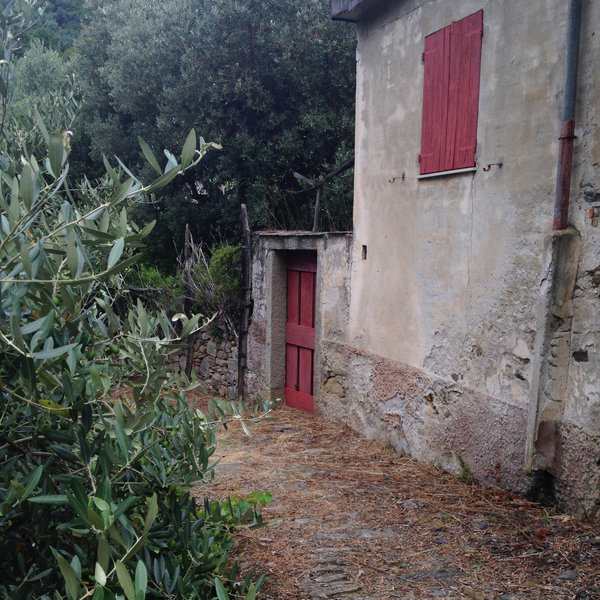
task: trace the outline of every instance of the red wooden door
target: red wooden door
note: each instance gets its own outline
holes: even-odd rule
[[[315,338],[316,253],[298,252],[290,255],[287,265],[287,307],[286,330],[286,369],[285,396],[286,404],[293,407],[312,412],[314,407],[313,396],[313,385]]]

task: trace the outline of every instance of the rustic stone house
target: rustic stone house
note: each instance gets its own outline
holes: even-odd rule
[[[253,277],[255,308],[249,343],[250,390],[273,396],[282,395],[291,403],[345,422],[368,437],[386,440],[398,450],[456,473],[465,466],[482,482],[525,493],[540,488],[576,512],[595,512],[600,504],[600,60],[600,2],[554,0],[331,0],[332,17],[357,23],[356,152],[353,234],[270,233],[256,236]]]

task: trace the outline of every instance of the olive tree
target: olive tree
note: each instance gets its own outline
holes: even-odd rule
[[[211,477],[215,437],[215,418],[187,405],[184,388],[189,382],[169,379],[163,357],[205,321],[199,316],[174,315],[174,319],[147,310],[141,302],[117,309],[123,290],[123,272],[137,260],[141,244],[152,233],[153,223],[138,226],[130,217],[132,207],[199,164],[212,146],[190,130],[180,151],[161,164],[143,140],[138,141],[154,175],[146,184],[119,161],[105,159],[106,175],[99,180],[68,185],[70,134],[47,127],[50,121],[31,106],[2,129],[0,169],[0,560],[2,597],[54,599],[177,598],[228,598],[230,593],[252,600],[261,582],[239,577],[227,558],[233,524],[243,521],[260,522],[255,506],[242,502],[207,502],[199,508],[189,493],[192,485]],[[5,31],[26,25],[25,15],[16,9],[32,6],[24,0],[3,13]],[[243,406],[214,405],[222,417],[242,418]],[[10,115],[11,81],[0,92]],[[31,123],[33,131],[19,132],[19,123]],[[4,36],[5,51],[15,36]],[[72,106],[69,96],[62,99],[62,106]]]

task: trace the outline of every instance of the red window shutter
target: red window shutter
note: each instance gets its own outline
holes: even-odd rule
[[[483,24],[483,11],[479,11],[427,37],[425,41],[425,59],[422,134],[420,174],[427,174],[474,166],[477,128],[482,28]]]
[[[425,41],[424,62],[425,60],[424,81],[422,133],[420,163],[420,170],[421,174],[431,173],[443,170],[444,150],[446,146],[446,137],[448,113],[449,56],[450,38],[450,28],[445,28],[427,37]]]
[[[456,106],[456,112],[453,119],[449,119],[448,124],[452,131],[448,136],[453,138],[453,145],[454,154],[451,169],[457,169],[475,166],[475,155],[477,136],[481,51],[483,24],[483,11],[480,11],[452,24],[452,46],[451,61],[455,66],[451,66],[451,80],[456,82],[455,97],[450,96],[450,106]]]

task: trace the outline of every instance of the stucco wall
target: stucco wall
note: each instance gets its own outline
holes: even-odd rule
[[[489,2],[485,6],[478,144],[478,164],[502,162],[504,167],[443,178],[418,180],[423,70],[421,58],[425,35],[481,8],[480,1],[423,2],[412,11],[413,3],[396,2],[385,16],[359,25],[357,111],[357,145],[353,266],[350,341],[377,354],[417,367],[429,365],[441,376],[460,371],[466,382],[495,395],[509,395],[517,402],[526,398],[526,386],[507,390],[501,374],[485,358],[497,357],[498,340],[506,354],[525,353],[532,342],[537,282],[541,269],[543,238],[551,221],[562,76],[561,57],[564,53],[565,10],[548,14],[546,1],[528,3],[529,11],[507,10],[507,3]],[[481,361],[474,365],[470,355],[477,341],[485,342]],[[552,24],[553,34],[538,26],[543,14]],[[480,326],[489,329],[490,335],[469,339]],[[360,261],[361,245],[368,245],[368,259]],[[530,41],[531,49],[523,49],[522,39]],[[406,172],[406,179],[388,182]]]
[[[368,437],[386,440],[398,450],[457,473],[466,465],[481,482],[517,491],[543,493],[577,512],[595,513],[600,505],[600,180],[600,2],[584,0],[569,230],[557,236],[551,232],[565,64],[568,2],[561,0],[380,0],[372,0],[356,11],[358,38],[354,234],[269,233],[255,237],[253,276],[254,312],[249,341],[249,386],[252,393],[281,396],[284,383],[285,253],[306,248],[318,252],[315,378],[315,410],[347,423]],[[421,57],[426,36],[482,8],[484,12],[476,171],[419,180],[423,67]],[[530,447],[533,468],[542,478],[524,473]]]
[[[600,210],[599,151],[600,91],[600,3],[584,0],[571,209],[569,242],[564,243],[559,272],[566,274],[563,287],[553,299],[548,350],[537,365],[533,354],[540,332],[538,313],[542,280],[548,266],[565,62],[568,2],[553,0],[514,2],[461,0],[379,2],[380,10],[363,15],[358,25],[355,194],[350,307],[346,344],[329,344],[324,351],[326,383],[320,403],[329,415],[344,419],[369,436],[387,437],[394,446],[419,458],[458,471],[460,457],[481,481],[525,492],[533,483],[522,471],[533,370],[540,367],[544,417],[551,425],[539,466],[555,477],[556,496],[574,510],[593,511],[598,498],[600,446],[599,345],[600,229],[588,209]],[[425,36],[482,8],[484,15],[476,172],[418,180],[419,166],[423,65],[421,58]]]

